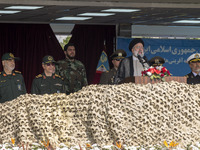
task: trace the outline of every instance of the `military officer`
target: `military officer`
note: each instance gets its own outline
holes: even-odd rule
[[[165,62],[164,58],[163,58],[159,56],[156,56],[154,57],[149,60],[149,65],[151,66],[155,66],[153,67],[158,66],[162,66]]]
[[[2,60],[3,70],[4,71],[0,72],[0,103],[1,103],[12,100],[16,98],[21,95],[26,93],[26,89],[23,76],[22,76],[21,72],[14,70],[15,68],[15,60],[19,60],[19,58],[15,57],[14,56],[12,53],[6,53],[2,56]]]
[[[195,53],[188,57],[187,62],[188,63],[190,68],[191,68],[191,72],[190,73],[186,75],[187,79],[187,83],[190,84],[200,84],[200,53]]]
[[[117,72],[117,70],[122,59],[124,59],[126,56],[127,55],[125,51],[121,49],[117,50],[110,56],[112,60],[113,65],[114,67],[108,71],[107,72],[103,72],[101,75],[100,81],[99,84],[114,84],[114,78]]]
[[[58,61],[56,67],[56,72],[63,78],[64,82],[65,90],[66,90],[66,94],[68,94],[76,92],[82,89],[83,86],[87,86],[88,84],[87,80],[85,67],[81,61],[75,59],[76,51],[75,46],[73,43],[69,43],[64,46],[64,53],[66,58],[63,60]]]
[[[31,93],[34,94],[49,94],[60,93],[64,93],[64,88],[63,81],[59,75],[55,74],[55,62],[56,62],[52,56],[46,55],[48,56],[43,57],[42,64],[42,68],[43,66],[44,72],[41,74],[37,75],[33,81],[31,89]]]

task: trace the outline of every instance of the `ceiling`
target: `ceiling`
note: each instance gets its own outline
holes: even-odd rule
[[[0,0],[0,10],[4,10],[5,7],[16,5],[26,5],[43,6],[45,7],[35,10],[23,10],[22,12],[14,14],[0,14],[0,23],[55,23],[80,24],[104,24],[108,25],[119,24],[147,25],[175,26],[200,26],[200,24],[192,24],[184,23],[178,24],[172,23],[173,21],[190,19],[191,20],[200,20],[200,12],[200,0],[94,0],[96,1],[88,0],[76,0],[72,1],[64,0]],[[94,17],[91,19],[83,21],[60,21],[55,19],[57,18],[69,16],[76,16],[79,14],[89,12],[99,12],[104,9],[108,9],[110,8],[121,8],[136,9],[140,9],[140,11],[129,13],[117,13],[113,16],[101,17]]]

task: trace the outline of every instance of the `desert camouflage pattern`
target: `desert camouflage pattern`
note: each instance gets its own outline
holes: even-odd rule
[[[188,144],[193,144],[200,141],[200,100],[200,85],[189,85],[184,83],[172,82],[164,82],[160,83],[144,85],[129,83],[118,85],[92,85],[84,87],[79,91],[69,95],[63,94],[40,95],[30,94],[22,95],[12,101],[0,104],[0,140],[4,143],[9,142],[11,138],[15,138],[17,143],[22,141],[31,143],[49,140],[54,147],[59,144],[63,143],[70,146],[74,145],[87,143],[87,141],[101,145],[110,145],[115,141],[120,141],[129,146],[146,146],[160,144],[161,146],[166,139],[168,143],[172,141],[178,142],[180,147],[186,148]]]

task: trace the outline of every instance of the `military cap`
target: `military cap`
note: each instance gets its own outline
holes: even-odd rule
[[[52,56],[48,55],[46,55],[45,57],[44,55],[42,62],[46,64],[51,63],[55,63],[56,62]]]
[[[132,40],[129,45],[129,50],[132,51],[132,49],[136,44],[141,43],[144,47],[144,43],[142,39],[140,38],[136,38]]]
[[[117,59],[124,59],[126,56],[127,55],[125,51],[121,49],[116,50],[111,56],[110,56],[112,60]]]
[[[5,53],[2,57],[2,61],[5,60],[9,60],[13,59],[15,60],[19,60],[21,59],[17,57],[13,57],[15,56],[11,53]]]
[[[192,54],[192,55],[188,57],[187,62],[188,63],[195,62],[199,62],[200,60],[200,53],[194,53],[196,54]]]
[[[164,58],[160,57],[161,56],[156,56],[152,58],[149,60],[150,67],[151,66],[162,66],[165,62]]]

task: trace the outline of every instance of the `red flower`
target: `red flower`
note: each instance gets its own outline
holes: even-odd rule
[[[164,73],[168,70],[164,67],[161,69],[163,73]]]
[[[147,74],[147,71],[142,71],[142,76]]]
[[[160,74],[161,71],[154,68],[154,72],[157,74]]]
[[[148,72],[151,72],[153,74],[155,72],[155,68],[150,68],[149,67]]]
[[[159,77],[160,78],[164,78],[166,76],[171,76],[170,72],[164,67],[150,67],[148,70],[142,71],[142,76],[150,76],[146,74],[149,72],[150,73],[158,78]]]
[[[167,74],[170,75],[171,75],[169,71],[167,69]]]

